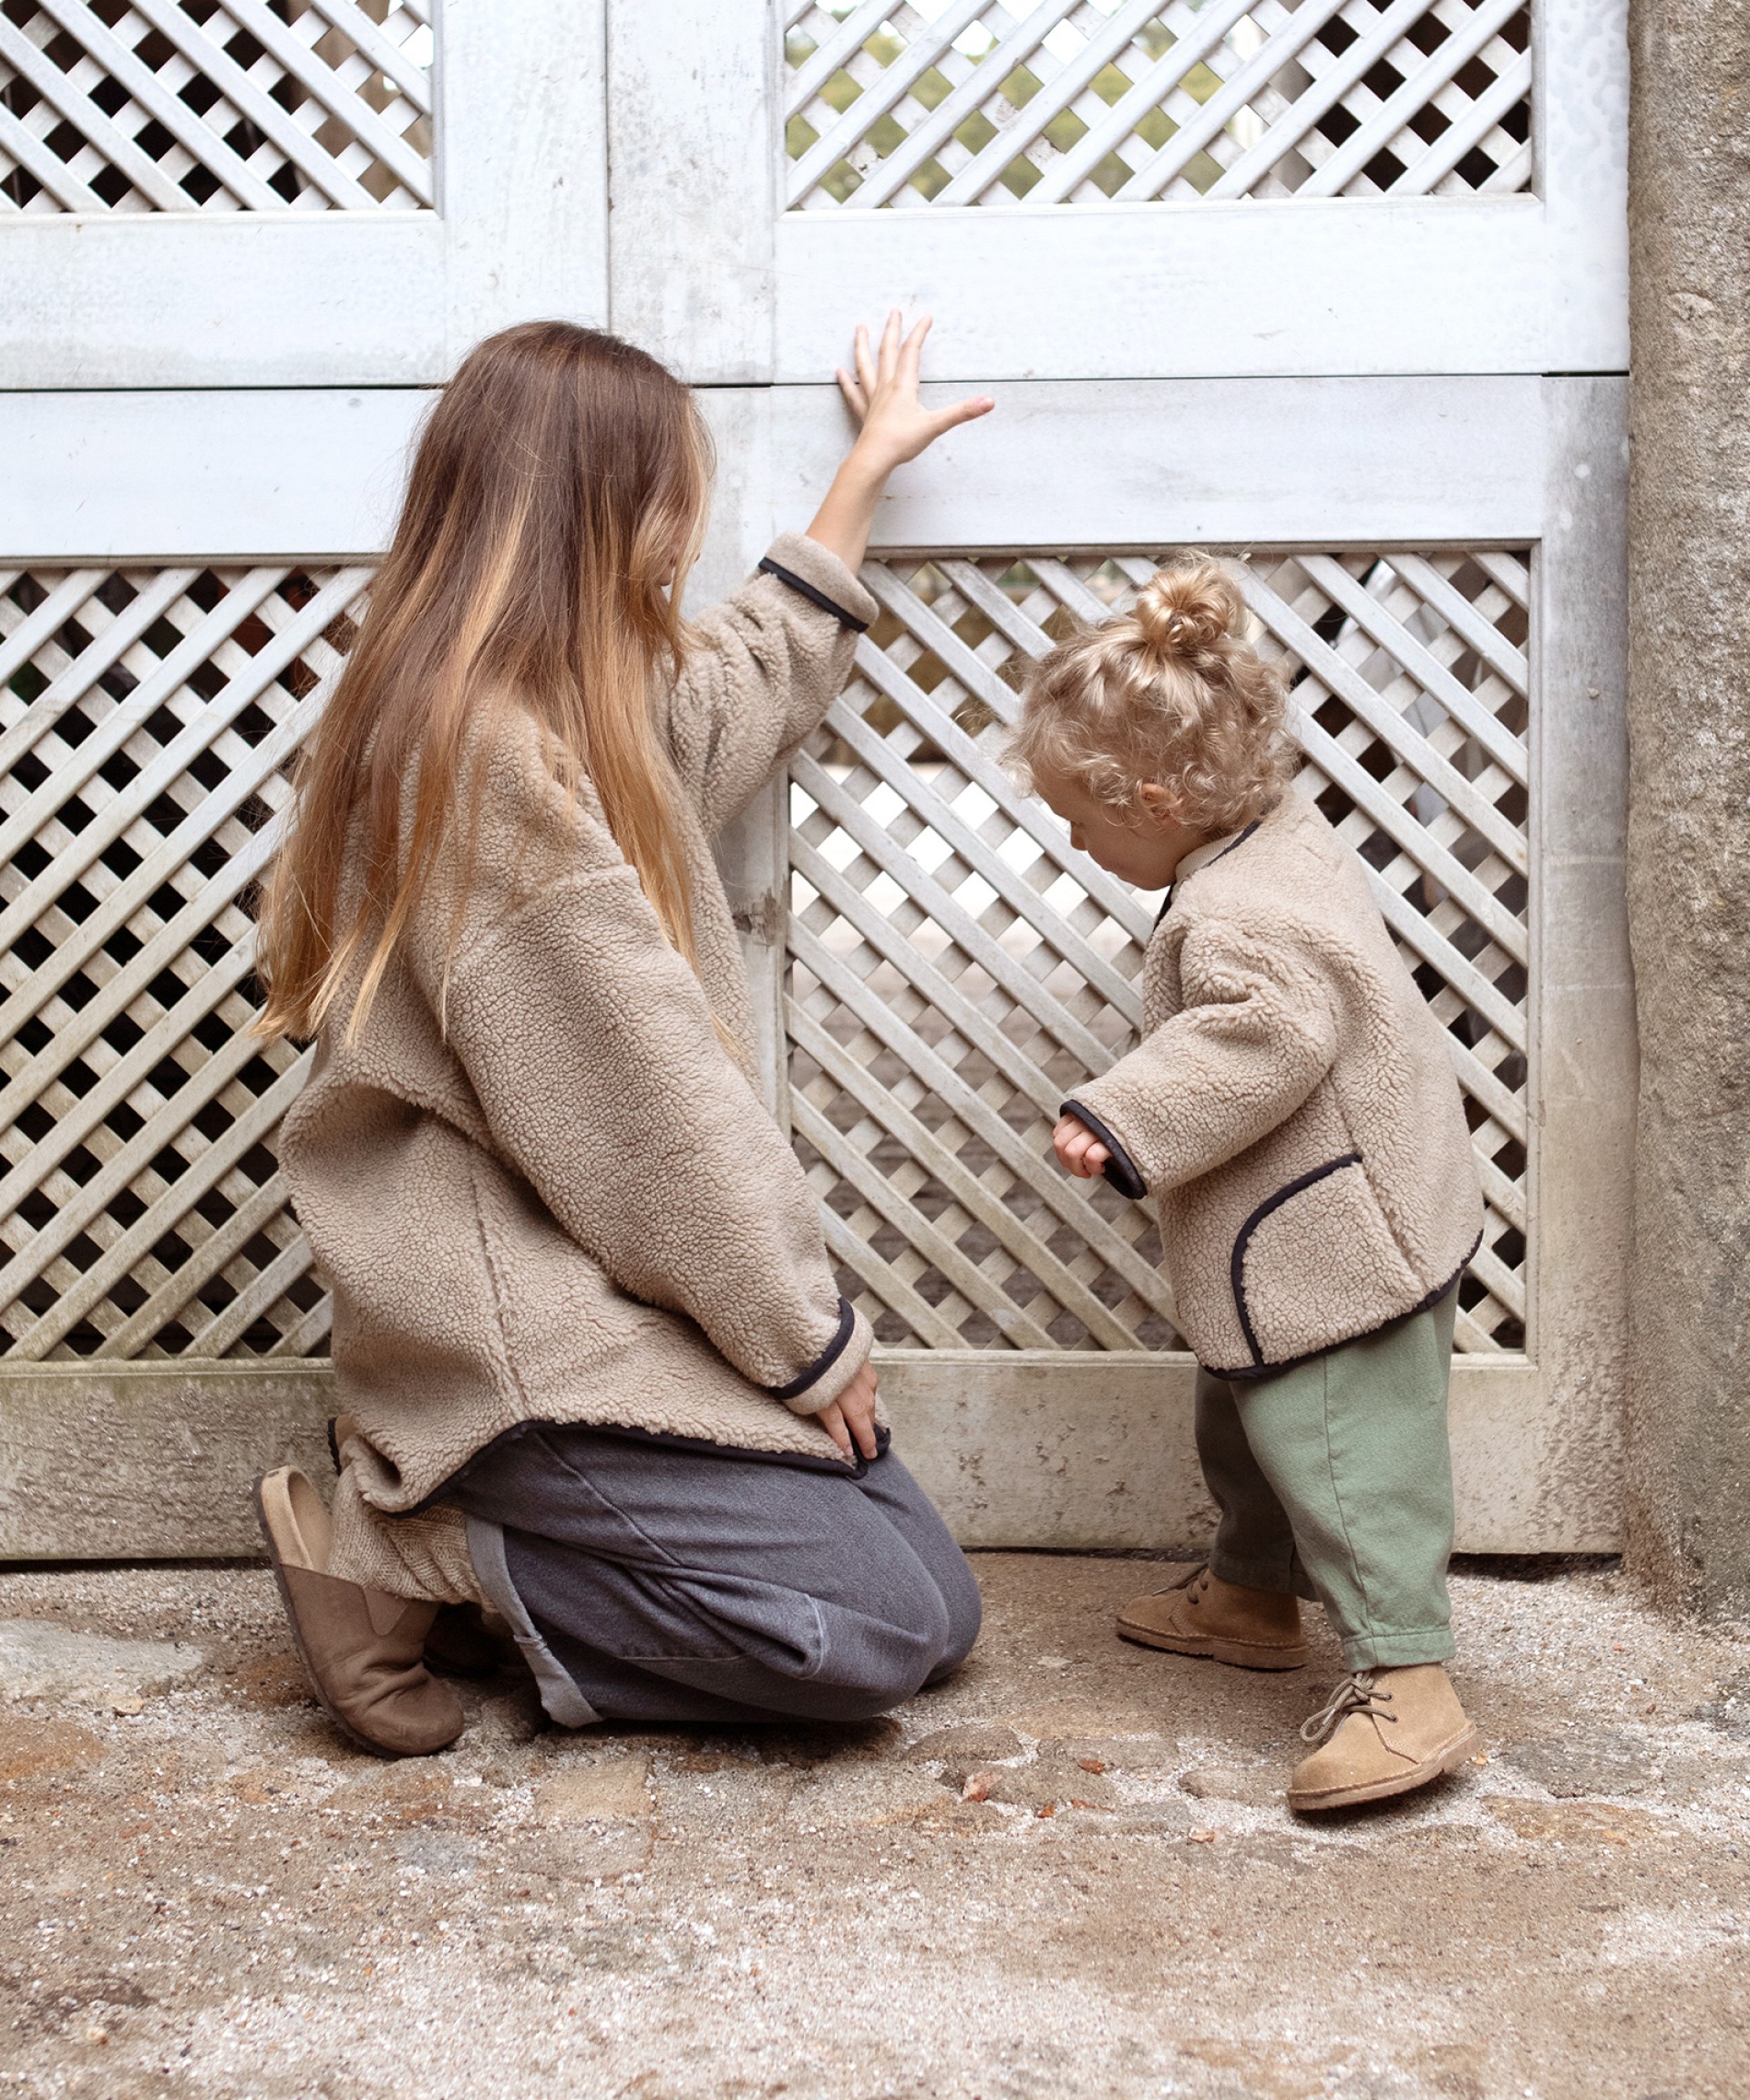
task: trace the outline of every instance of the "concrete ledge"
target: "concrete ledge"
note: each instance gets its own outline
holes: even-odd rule
[[[324,1418],[335,1411],[333,1374],[324,1361],[279,1364],[161,1363],[29,1366],[0,1374],[0,1560],[169,1559],[254,1554],[260,1547],[247,1492],[257,1472],[287,1462],[325,1474]],[[967,1548],[1148,1549],[1196,1547],[1210,1537],[1214,1517],[1197,1467],[1192,1438],[1193,1364],[1189,1356],[971,1351],[893,1353],[881,1359],[882,1392],[901,1452]],[[1536,1369],[1522,1359],[1457,1360],[1452,1415],[1461,1550],[1488,1552],[1611,1551],[1618,1539],[1573,1529],[1547,1491],[1554,1455],[1544,1450]]]
[[[328,1470],[324,1427],[334,1380],[327,1364],[298,1361],[285,1365],[171,1362],[60,1364],[12,1370],[0,1374],[0,1560],[163,1559],[252,1555],[262,1549],[248,1491],[257,1473],[281,1464],[297,1463],[320,1477]]]
[[[1197,1547],[1209,1539],[1216,1519],[1196,1461],[1192,1424],[1195,1361],[1187,1354],[942,1351],[897,1353],[881,1359],[881,1388],[899,1447],[965,1547],[1079,1550]],[[1561,1491],[1565,1458],[1536,1366],[1520,1356],[1455,1360],[1451,1415],[1459,1550],[1489,1553],[1615,1551],[1619,1539],[1575,1519]]]

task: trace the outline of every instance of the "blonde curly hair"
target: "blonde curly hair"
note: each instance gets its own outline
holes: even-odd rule
[[[1185,827],[1219,837],[1273,808],[1293,776],[1297,757],[1286,728],[1287,691],[1282,676],[1244,637],[1244,600],[1232,572],[1214,559],[1186,553],[1161,568],[1140,591],[1128,612],[1061,643],[1034,666],[1024,688],[1022,717],[1006,743],[1009,759],[1035,780],[1041,776],[1076,785],[1113,811],[1142,814],[1141,786],[1154,782],[1171,792]]]

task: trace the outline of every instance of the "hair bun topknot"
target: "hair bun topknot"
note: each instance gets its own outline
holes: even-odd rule
[[[1222,567],[1210,561],[1193,561],[1161,569],[1139,592],[1132,611],[1146,648],[1163,660],[1191,658],[1210,649],[1239,628],[1245,606],[1237,584]]]

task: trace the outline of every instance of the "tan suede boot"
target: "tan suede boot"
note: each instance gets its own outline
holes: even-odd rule
[[[1257,1670],[1289,1670],[1302,1666],[1308,1659],[1296,1598],[1226,1583],[1203,1566],[1168,1589],[1132,1599],[1116,1616],[1119,1636],[1143,1645]]]
[[[1392,1797],[1423,1786],[1459,1766],[1477,1748],[1480,1736],[1465,1714],[1443,1666],[1437,1662],[1356,1672],[1340,1684],[1324,1708],[1302,1726],[1303,1739],[1322,1745],[1292,1773],[1287,1796],[1290,1807],[1302,1812],[1330,1809]]]
[[[423,1643],[438,1607],[347,1582],[325,1572],[332,1535],[328,1511],[305,1475],[286,1467],[262,1477],[255,1485],[255,1505],[296,1646],[317,1699],[344,1733],[365,1748],[391,1756],[430,1755],[454,1741],[465,1724],[464,1709],[453,1692],[432,1678],[421,1661]]]
[[[479,1604],[469,1603],[440,1603],[425,1635],[423,1658],[430,1671],[449,1676],[481,1680],[519,1665],[522,1657],[509,1629],[496,1613],[487,1614]],[[328,1446],[336,1475],[344,1469],[345,1446],[357,1433],[354,1417],[344,1413],[329,1419],[326,1426]]]

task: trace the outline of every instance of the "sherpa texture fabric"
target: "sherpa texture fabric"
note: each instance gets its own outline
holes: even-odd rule
[[[612,1424],[736,1447],[839,1458],[813,1414],[839,1393],[867,1359],[872,1334],[841,1302],[827,1258],[818,1204],[791,1150],[712,1021],[748,1045],[752,1015],[730,907],[709,844],[820,718],[847,677],[854,639],[840,621],[780,580],[761,575],[696,623],[697,645],[661,709],[685,793],[699,976],[674,951],[586,785],[580,803],[563,792],[537,726],[525,715],[486,755],[476,866],[452,948],[458,843],[402,941],[359,1040],[344,1041],[350,997],[324,1033],[311,1081],[285,1122],[280,1153],[298,1215],[335,1292],[334,1357],[341,1404],[357,1423],[333,1573],[407,1593],[363,1515],[414,1511],[476,1451],[520,1421]],[[878,610],[851,572],[815,541],[786,534],[771,557],[860,621]]]
[[[1116,1139],[1137,1177],[1158,1194],[1163,1263],[1174,1289],[1179,1329],[1203,1364],[1225,1378],[1256,1375],[1360,1336],[1432,1302],[1454,1282],[1481,1236],[1481,1199],[1474,1157],[1444,1031],[1413,982],[1368,891],[1364,866],[1309,799],[1291,792],[1256,826],[1189,857],[1148,947],[1144,972],[1144,1041],[1064,1106]]]

